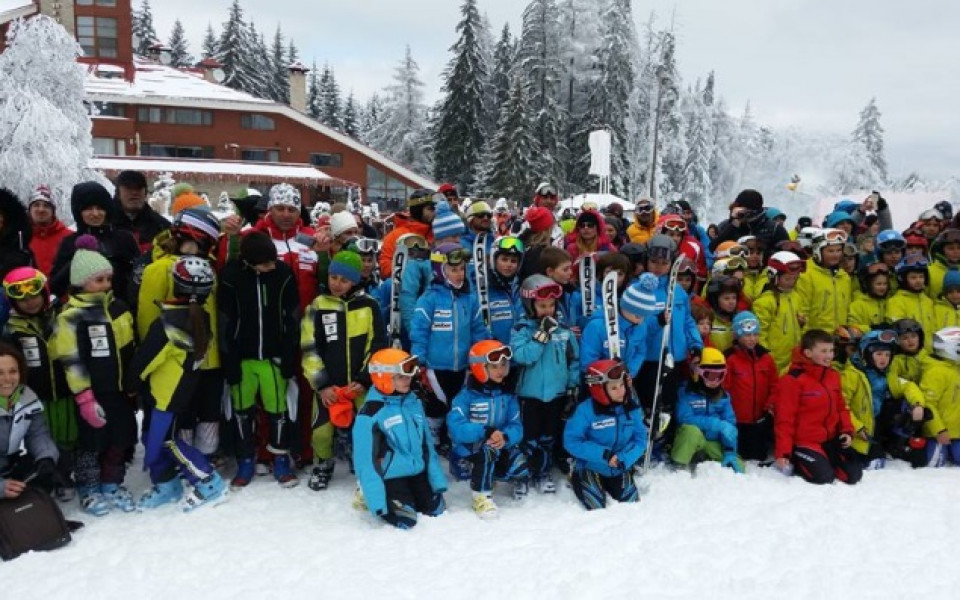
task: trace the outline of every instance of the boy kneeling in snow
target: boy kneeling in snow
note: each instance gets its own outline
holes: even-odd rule
[[[834,341],[832,336],[823,330],[811,329],[803,335],[800,347],[795,350],[791,370],[780,381],[775,402],[775,454],[777,467],[787,473],[793,468],[807,481],[819,484],[830,483],[837,479],[849,484],[856,484],[862,478],[862,465],[851,447],[853,430],[850,413],[843,398],[839,373],[831,368],[834,355]]]

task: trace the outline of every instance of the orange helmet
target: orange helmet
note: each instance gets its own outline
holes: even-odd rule
[[[504,361],[508,361],[512,359],[512,351],[509,346],[503,344],[496,340],[483,340],[473,345],[469,352],[469,357],[470,369],[473,376],[479,383],[486,383],[489,378],[486,368],[486,364],[498,364]]]
[[[395,393],[394,376],[399,375],[413,377],[419,372],[418,358],[400,349],[387,348],[377,352],[369,359],[368,368],[374,387],[383,394],[389,395]]]

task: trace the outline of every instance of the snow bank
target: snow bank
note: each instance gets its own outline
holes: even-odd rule
[[[75,501],[66,512],[88,523],[70,546],[50,554],[32,553],[2,567],[4,598],[129,598],[133,597],[282,598],[396,598],[707,598],[924,597],[955,597],[960,580],[956,563],[954,527],[960,517],[960,505],[955,501],[959,469],[913,471],[900,462],[884,471],[867,473],[862,484],[817,487],[758,467],[739,477],[715,464],[701,466],[695,475],[657,471],[651,475],[652,489],[639,505],[617,505],[591,514],[581,509],[564,484],[555,497],[532,494],[522,505],[500,492],[501,519],[482,523],[471,511],[467,483],[455,483],[447,496],[449,513],[435,519],[424,518],[413,531],[397,531],[350,507],[354,481],[341,462],[331,488],[318,494],[302,486],[286,491],[264,476],[221,506],[186,515],[171,507],[144,514],[111,514],[104,518],[80,517]],[[146,484],[143,473],[130,473],[127,484],[138,493]]]

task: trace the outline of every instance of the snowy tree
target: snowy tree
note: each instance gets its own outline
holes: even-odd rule
[[[215,57],[218,53],[218,40],[213,28],[209,22],[202,42],[202,47],[201,51],[203,59]]]
[[[319,120],[326,125],[339,131],[342,127],[341,98],[339,86],[336,80],[335,74],[330,64],[325,64],[319,80],[320,111]]]
[[[26,201],[36,186],[46,183],[54,193],[60,218],[69,221],[71,213],[69,199],[72,186],[81,181],[95,179],[111,187],[105,179],[88,168],[92,152],[91,121],[84,103],[85,69],[75,61],[81,50],[73,36],[51,18],[42,15],[30,19],[18,20],[11,24],[6,49],[0,56],[0,183]]]
[[[360,128],[359,115],[354,93],[351,91],[347,98],[344,106],[342,124],[342,132],[350,137],[357,138],[359,137]]]
[[[881,114],[876,104],[875,96],[861,112],[858,124],[853,133],[853,140],[864,147],[868,155],[873,168],[880,177],[873,185],[875,186],[886,181],[888,172],[884,152],[884,142],[883,137],[884,131],[879,121]]]
[[[885,180],[873,161],[873,157],[865,146],[857,140],[849,140],[838,154],[834,161],[835,167],[834,175],[831,181],[831,188],[834,193],[841,194],[847,194],[857,190],[874,189]]]
[[[714,105],[715,91],[715,75],[712,70],[708,75],[704,88],[701,95],[702,102],[705,107],[710,107]]]
[[[262,46],[252,22],[248,27],[243,18],[243,12],[238,0],[234,0],[232,4],[219,41],[217,59],[223,66],[225,77],[223,85],[249,93],[259,97],[267,97],[266,90],[267,85],[265,62],[266,50]]]
[[[703,90],[696,90],[685,99],[687,106],[685,112],[687,124],[686,130],[688,150],[683,173],[683,195],[698,214],[709,214],[712,209],[710,193],[711,189],[710,173],[713,136],[711,116],[709,106],[705,104],[704,99],[708,94]],[[712,76],[708,81],[708,86],[712,86]]]
[[[291,62],[288,58],[281,29],[278,24],[273,40],[270,53],[270,98],[279,103],[289,103],[289,76],[288,67]]]
[[[193,65],[194,59],[190,53],[183,25],[181,21],[177,19],[174,24],[168,44],[171,52],[171,65],[178,68],[185,68]]]
[[[299,60],[299,52],[297,48],[293,39],[291,39],[288,46],[287,55],[287,59],[289,65]]]
[[[598,53],[601,36],[600,14],[606,4],[590,0],[562,0],[560,4],[561,54],[564,69],[561,90],[561,102],[567,113],[566,127],[563,136],[563,143],[569,149],[568,160],[565,169],[566,177],[573,190],[586,191],[588,184],[587,168],[589,164],[588,133],[592,130],[603,125],[597,121],[603,119],[594,112],[589,115],[588,100],[600,76],[601,62]]]
[[[462,18],[455,29],[459,32],[459,38],[451,48],[454,55],[444,74],[443,101],[438,113],[438,119],[435,135],[434,174],[437,180],[455,182],[461,190],[469,190],[476,182],[476,177],[484,147],[485,105],[488,68],[484,58],[479,37],[482,27],[475,0],[465,0],[461,8]]]
[[[657,76],[660,80],[659,143],[660,168],[664,177],[658,179],[659,194],[667,201],[679,199],[683,195],[684,177],[684,169],[687,157],[687,151],[685,135],[685,124],[679,107],[681,79],[675,61],[675,37],[672,31],[663,32],[663,39]]]
[[[136,43],[133,51],[140,56],[148,56],[150,53],[150,47],[159,39],[154,26],[152,12],[150,5],[149,0],[143,0],[140,10],[134,10],[132,16],[132,34]]]
[[[499,128],[491,144],[490,171],[484,187],[497,196],[501,196],[520,201],[529,196],[538,182],[535,154],[537,145],[533,129],[533,123],[528,113],[528,102],[526,96],[527,86],[520,73],[516,73],[507,103],[502,110]]]
[[[509,28],[509,24],[505,24],[494,50],[492,68],[490,75],[490,82],[492,102],[487,103],[488,118],[498,129],[501,109],[506,105],[510,95],[511,87],[511,76],[516,54],[516,47]]]
[[[560,45],[562,34],[560,30],[560,14],[555,0],[532,0],[523,12],[522,29],[518,51],[518,68],[526,75],[528,88],[527,93],[534,121],[534,136],[538,143],[537,153],[537,179],[553,182],[558,185],[565,183],[567,154],[562,138],[565,127],[566,113],[560,102],[560,92],[563,76],[563,68]]]
[[[427,111],[424,101],[424,85],[419,76],[419,66],[414,59],[408,45],[405,55],[395,70],[394,81],[386,90],[388,96],[380,123],[368,133],[368,143],[378,150],[410,168],[423,173],[431,172],[431,156],[424,151],[427,144]]]
[[[373,145],[370,142],[371,133],[377,130],[381,125],[383,121],[385,108],[383,98],[375,92],[368,100],[362,110],[360,128],[360,140],[369,145]]]
[[[321,90],[320,79],[316,62],[314,59],[308,80],[307,112],[312,117],[319,120],[322,110]]]

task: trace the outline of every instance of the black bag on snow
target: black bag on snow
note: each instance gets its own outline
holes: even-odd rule
[[[70,529],[57,503],[44,490],[29,486],[15,499],[0,500],[0,560],[11,560],[28,551],[49,551],[63,546],[71,541]]]

